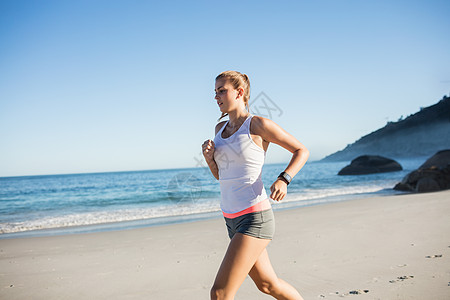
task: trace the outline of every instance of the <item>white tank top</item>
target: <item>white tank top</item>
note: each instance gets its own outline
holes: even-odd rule
[[[223,212],[230,214],[236,213],[248,208],[266,199],[267,195],[262,182],[261,177],[262,168],[265,160],[265,151],[254,142],[250,134],[250,125],[253,115],[249,115],[238,130],[234,134],[227,138],[222,138],[222,133],[229,121],[219,130],[214,139],[215,147],[214,158],[219,170],[219,180],[221,192],[221,208]]]

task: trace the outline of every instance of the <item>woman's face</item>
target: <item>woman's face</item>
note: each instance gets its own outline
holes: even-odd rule
[[[225,113],[230,111],[237,107],[239,101],[237,101],[239,94],[238,90],[234,89],[234,88],[227,80],[222,78],[217,80],[215,84],[215,94],[216,92],[215,98],[219,107],[220,111]]]

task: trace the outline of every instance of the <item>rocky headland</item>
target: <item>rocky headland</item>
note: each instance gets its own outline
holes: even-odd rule
[[[393,158],[401,158],[430,156],[443,149],[450,149],[450,97],[444,96],[442,100],[431,106],[423,108],[418,112],[403,119],[396,122],[389,122],[386,126],[367,135],[340,151],[333,153],[320,161],[349,161],[361,155],[378,155]]]

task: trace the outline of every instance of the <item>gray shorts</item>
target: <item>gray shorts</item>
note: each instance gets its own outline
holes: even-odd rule
[[[232,239],[235,233],[240,233],[251,236],[256,238],[267,239],[273,239],[275,228],[275,224],[274,215],[272,209],[268,209],[263,211],[249,213],[232,219],[224,217],[228,231],[229,238]]]

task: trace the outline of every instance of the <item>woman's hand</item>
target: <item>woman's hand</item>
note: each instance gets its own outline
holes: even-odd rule
[[[271,193],[270,197],[271,199],[276,201],[280,201],[286,196],[287,192],[287,183],[280,179],[277,179],[272,185],[270,188]]]
[[[202,146],[203,155],[205,158],[206,162],[209,162],[213,160],[214,158],[215,145],[213,141],[209,139],[205,141]]]

